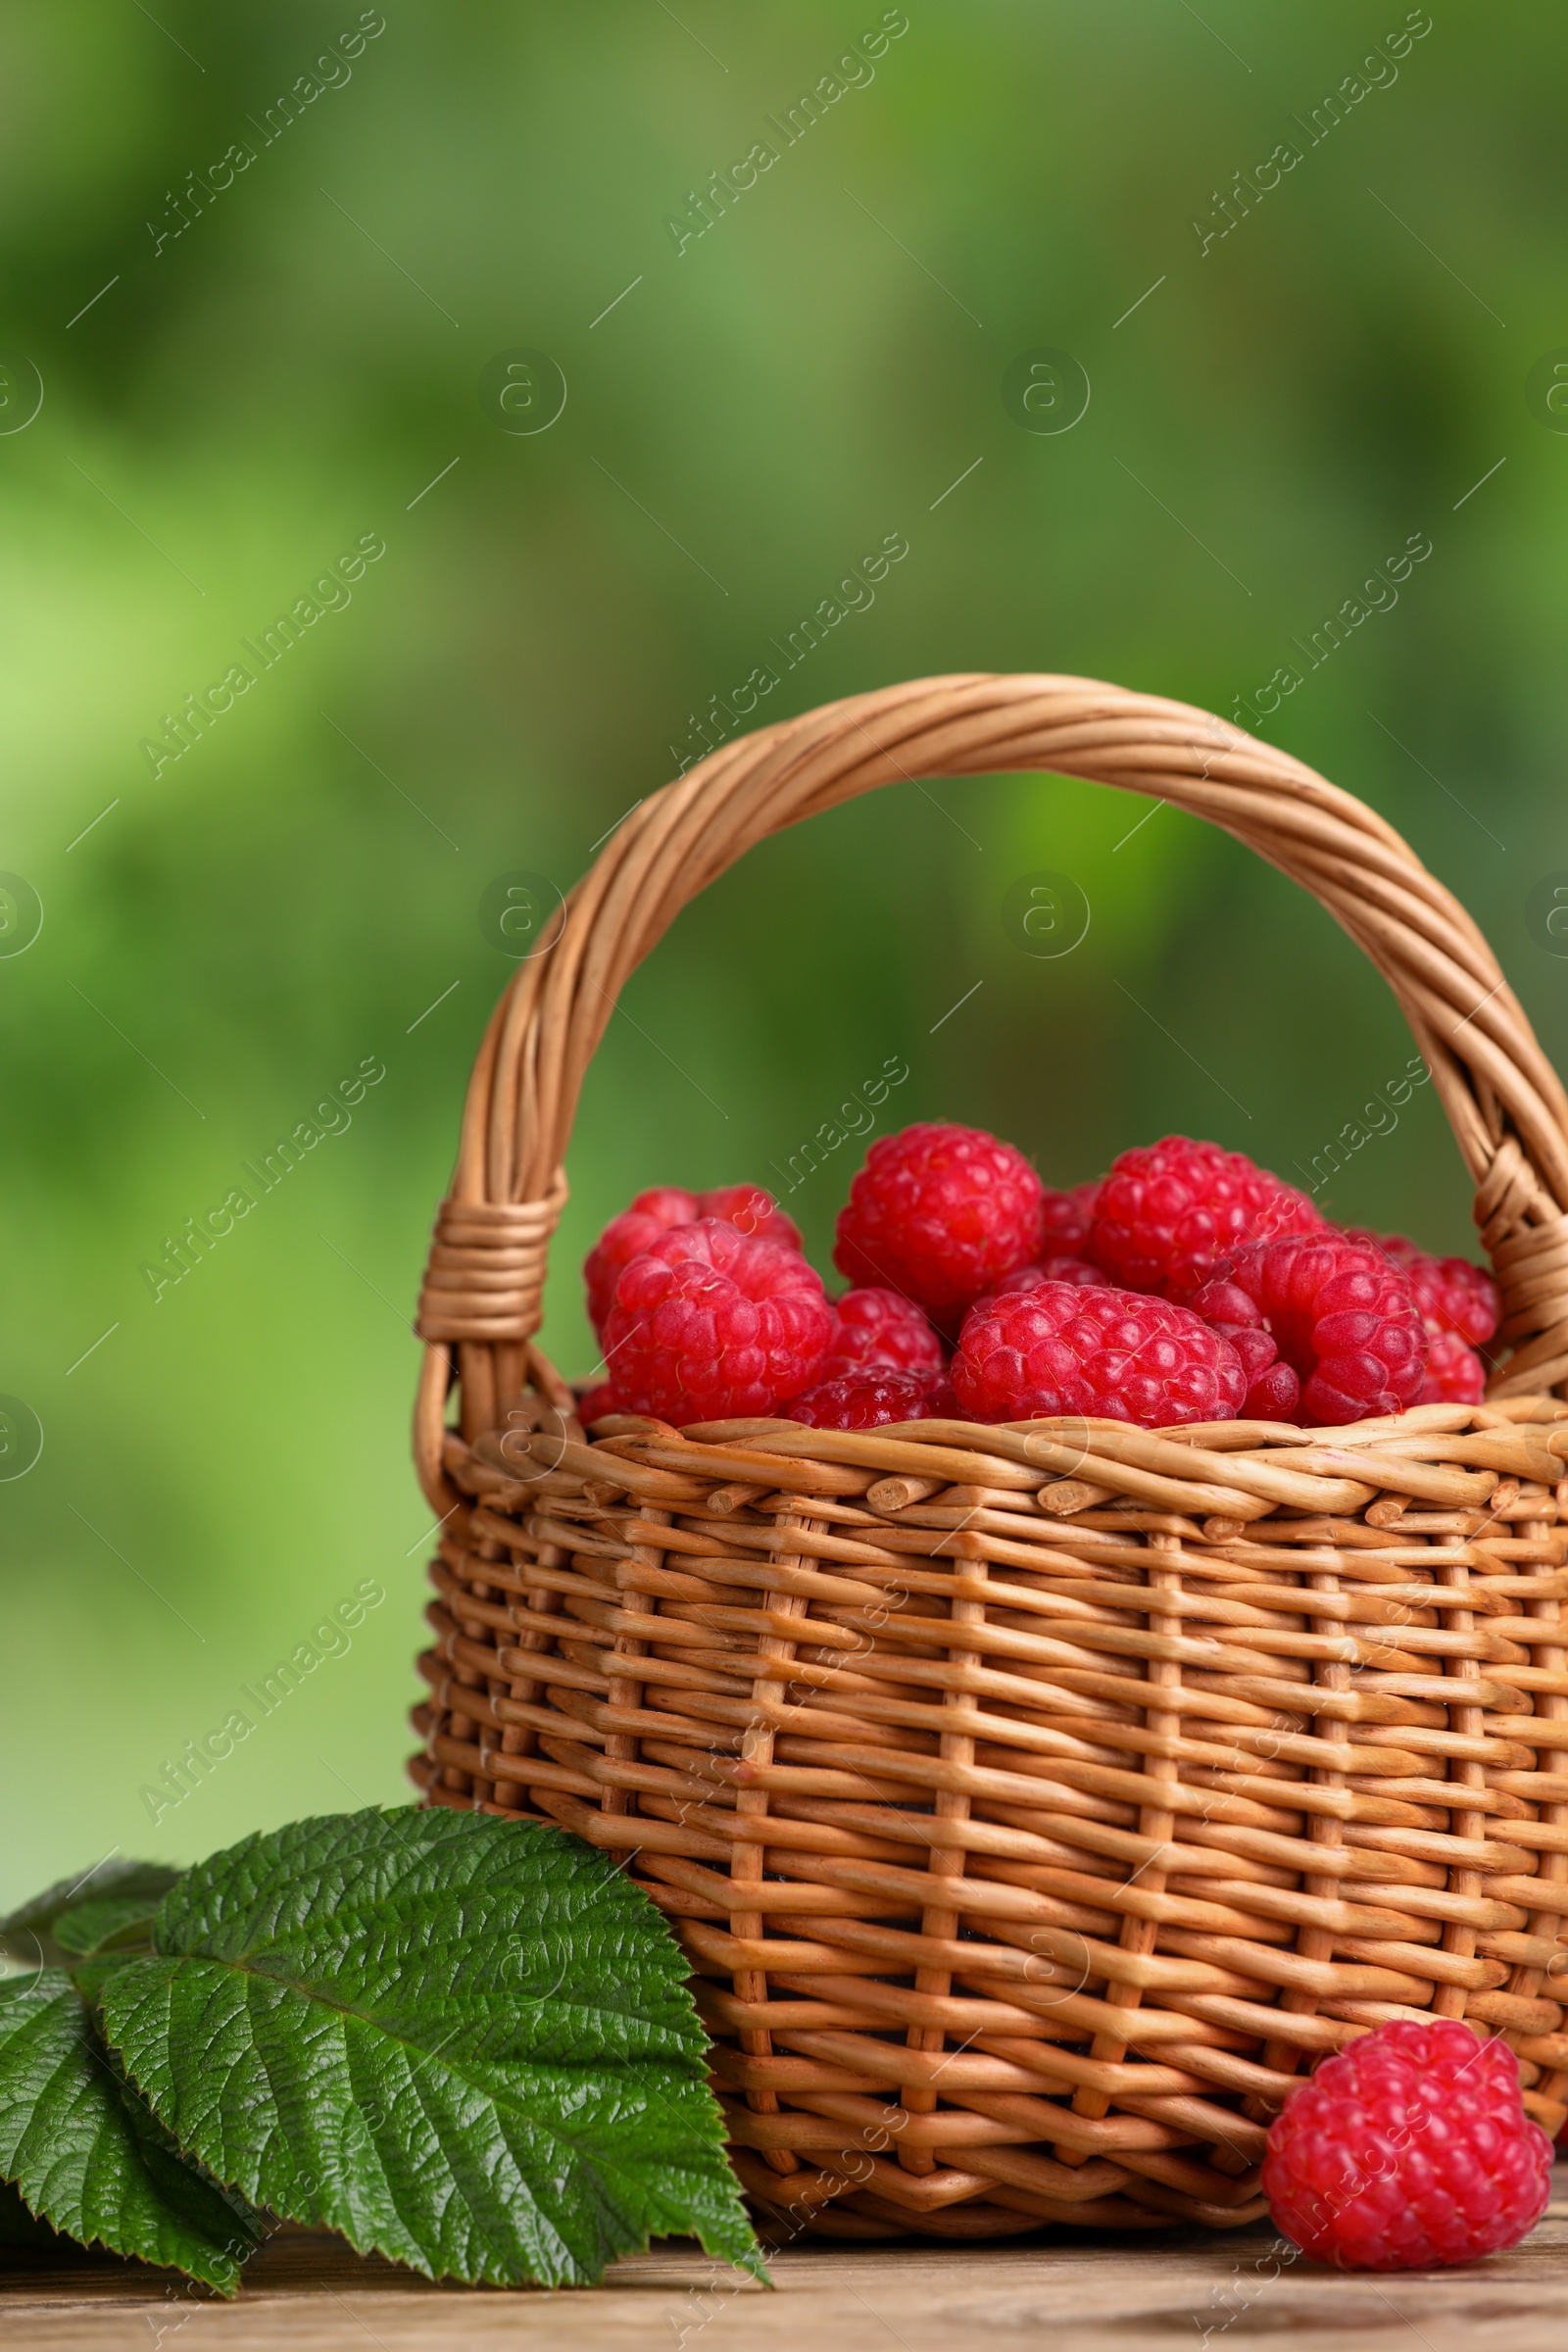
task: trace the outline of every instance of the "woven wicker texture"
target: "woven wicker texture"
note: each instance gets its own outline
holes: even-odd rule
[[[442,1533],[416,1776],[430,1801],[554,1819],[622,1857],[674,1923],[693,1964],[739,2168],[759,2209],[784,2233],[1002,2235],[1054,2221],[1120,2227],[1251,2219],[1266,2124],[1299,2071],[1384,2017],[1434,2012],[1508,2035],[1539,2120],[1554,2128],[1568,2083],[1557,1934],[1568,1908],[1568,1102],[1475,925],[1382,819],[1289,757],[1185,706],[1071,678],[959,676],[860,696],[729,745],[633,811],[573,894],[553,951],[521,966],[481,1046],[425,1284],[416,1455]],[[1240,1422],[1160,1435],[1107,1423],[927,1424],[843,1436],[771,1420],[677,1431],[626,1416],[583,1435],[567,1388],[532,1342],[580,1081],[625,979],[688,900],[767,833],[892,780],[1048,768],[1165,799],[1221,824],[1314,893],[1385,974],[1407,1014],[1477,1189],[1477,1222],[1503,1288],[1507,1356],[1483,1406],[1435,1406],[1328,1433]],[[454,1363],[461,1419],[445,1425]]]

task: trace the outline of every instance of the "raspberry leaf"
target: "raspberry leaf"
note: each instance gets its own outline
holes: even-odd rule
[[[74,1970],[77,1960],[110,1948],[116,1950],[130,1944],[150,1949],[152,1924],[158,1900],[135,1894],[110,1895],[75,1905],[58,1915],[52,1931],[57,1944]]]
[[[226,2195],[183,2160],[177,2146],[129,2085],[96,2033],[88,2011],[66,1973],[52,1968],[0,1980],[0,2177],[13,2184],[30,2213],[85,2245],[98,2241],[113,2252],[182,2270],[230,2295],[235,2291],[241,2263],[256,2239],[255,2221],[241,2201]]]
[[[60,1965],[64,1948],[54,1937],[54,1928],[70,1909],[112,1897],[137,1900],[149,1913],[180,1875],[179,1871],[165,1865],[115,1859],[107,1861],[86,1873],[60,1882],[0,1920],[0,1954],[17,1960],[25,1968]]]
[[[158,1909],[154,1957],[119,1961],[97,1985],[108,2033],[135,2082],[184,2146],[253,2202],[435,2276],[501,2282],[585,2283],[655,2234],[695,2232],[709,2251],[760,2272],[760,2260],[722,2148],[722,2118],[704,2078],[706,2040],[685,1984],[686,1966],[660,1914],[629,1879],[588,1844],[552,1828],[438,1809],[322,1818],[249,1839],[188,1872]]]

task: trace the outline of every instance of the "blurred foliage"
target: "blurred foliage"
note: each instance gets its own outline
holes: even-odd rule
[[[267,112],[360,17],[351,0],[217,13],[187,1],[68,0],[4,22],[0,342],[41,372],[42,412],[0,443],[7,763],[1,860],[42,896],[42,935],[0,968],[10,1161],[3,1387],[42,1419],[42,1459],[0,1491],[12,1811],[0,1901],[114,1848],[187,1859],[257,1824],[401,1794],[427,1518],[407,1463],[412,1304],[474,1047],[509,967],[476,920],[485,884],[518,866],[569,883],[621,812],[670,774],[693,714],[736,682],[889,531],[910,552],[776,690],[769,714],[929,670],[1041,668],[1112,678],[1230,712],[1411,532],[1433,556],[1286,704],[1267,730],[1388,814],[1486,925],[1551,1051],[1563,1048],[1567,971],[1525,928],[1530,884],[1568,861],[1560,766],[1567,444],[1526,405],[1530,364],[1568,339],[1557,244],[1568,27],[1545,10],[1451,6],[1315,145],[1302,123],[1405,16],[1363,6],[909,0],[908,28],[710,230],[678,251],[665,222],[880,20],[874,4],[404,7],[268,141]],[[993,1125],[1063,1181],[1176,1126],[1298,1168],[1410,1050],[1382,985],[1318,909],[1227,840],[1168,811],[1054,778],[891,789],[766,847],[696,905],[626,993],[585,1095],[545,1342],[570,1372],[591,1361],[575,1271],[592,1233],[640,1184],[766,1177],[888,1054],[911,1064],[897,1111]],[[1466,1187],[1429,1093],[1345,1171],[1337,1208],[1467,1247]],[[352,1117],[156,1304],[138,1268],[367,1055],[387,1067]],[[153,776],[138,745],[368,531],[387,552],[185,755]],[[141,1790],[368,1577],[387,1597],[185,1800],[152,1823]],[[1018,955],[1001,922],[1007,884],[1040,866],[1069,871],[1094,908],[1084,946],[1057,962]],[[1000,394],[1007,364],[1037,344],[1073,352],[1094,385],[1087,416],[1059,437],[1019,430]],[[518,345],[552,354],[570,395],[548,433],[503,433],[475,393],[486,361]],[[1222,238],[1217,197],[1291,138],[1302,160]],[[822,1265],[850,1167],[833,1161],[792,1199]],[[173,235],[179,195],[240,140],[256,158]]]

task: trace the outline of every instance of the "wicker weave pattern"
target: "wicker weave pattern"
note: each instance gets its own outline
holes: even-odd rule
[[[1195,710],[1072,679],[960,677],[865,696],[728,747],[634,812],[575,893],[554,953],[522,967],[481,1049],[420,1313],[428,1348],[415,1433],[422,1480],[443,1526],[416,1777],[431,1801],[554,1818],[622,1857],[676,1924],[696,1970],[742,2178],[786,2230],[987,2235],[1061,2221],[1115,2227],[1251,2219],[1265,2124],[1301,2067],[1385,2016],[1432,2011],[1508,2034],[1541,2121],[1555,2126],[1568,2082],[1556,1938],[1568,1907],[1568,1102],[1472,923],[1382,821],[1290,759]],[[577,1087],[622,981],[688,899],[766,832],[895,777],[1048,766],[1161,796],[1214,818],[1313,889],[1390,979],[1412,1023],[1478,1188],[1477,1220],[1504,1287],[1511,1356],[1485,1407],[1436,1407],[1330,1433],[1233,1423],[1162,1436],[1106,1423],[931,1424],[844,1436],[757,1421],[680,1432],[627,1417],[589,1446],[559,1377],[531,1343]],[[461,1374],[461,1427],[443,1426],[452,1356]]]

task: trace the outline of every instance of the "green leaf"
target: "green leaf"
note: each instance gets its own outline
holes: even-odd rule
[[[686,1966],[661,1915],[626,1876],[586,1843],[549,1827],[437,1808],[317,1819],[245,1841],[189,1872],[158,1911],[155,1957],[118,1964],[99,1988],[106,2028],[132,2077],[184,2146],[253,2202],[435,2276],[493,2281],[587,2282],[655,2234],[696,2233],[710,2252],[760,2272],[760,2259],[722,2147],[722,2119],[704,2076],[705,2037],[685,1985]]]
[[[46,1968],[34,1978],[0,1981],[0,2177],[14,2183],[33,2213],[83,2244],[100,2242],[113,2252],[181,2269],[231,2295],[257,2233],[249,2211],[193,2169],[128,2083],[97,2034],[82,2000],[64,1972]]]
[[[58,1947],[73,1960],[132,1940],[150,1950],[152,1927],[157,1905],[143,1896],[131,1895],[111,1895],[71,1907],[57,1917],[52,1931]],[[133,1933],[145,1929],[145,1935]]]
[[[177,1868],[113,1858],[84,1873],[60,1882],[0,1920],[0,1952],[27,1967],[60,1965],[63,1948],[56,1940],[52,1930],[68,1908],[110,1896],[137,1898],[142,1906],[151,1910],[181,1875]]]

